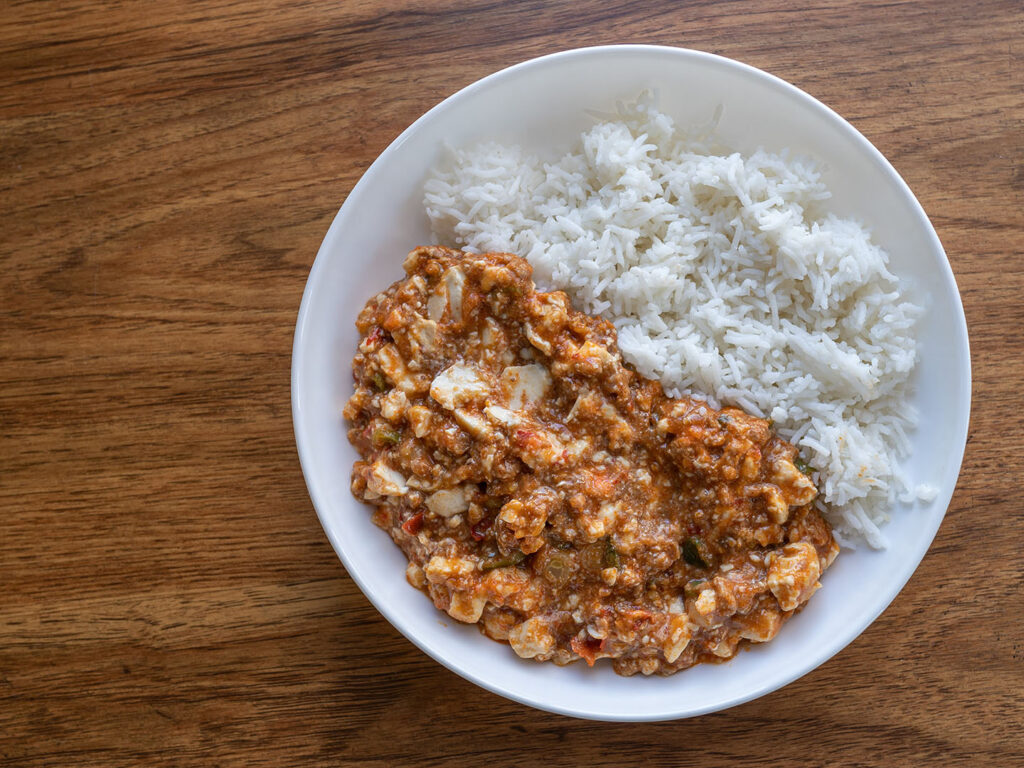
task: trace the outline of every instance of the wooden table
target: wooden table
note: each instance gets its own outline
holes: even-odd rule
[[[7,1],[0,25],[0,766],[249,766],[714,765],[1021,765],[1024,758],[1021,514],[1024,238],[1024,9],[1019,2],[825,2],[802,10],[787,2],[409,2],[405,1],[29,2]],[[887,612],[838,657],[780,692],[719,714],[668,724],[606,725],[540,713],[485,692],[429,660],[379,616],[344,572],[317,522],[299,470],[290,419],[289,368],[293,327],[308,268],[338,205],[376,155],[421,112],[467,83],[511,63],[570,46],[642,41],[691,47],[740,59],[792,81],[846,116],[893,161],[933,219],[959,281],[971,332],[975,381],[972,429],[958,489],[930,554]]]

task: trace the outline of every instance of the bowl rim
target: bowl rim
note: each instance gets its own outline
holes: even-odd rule
[[[683,47],[645,44],[616,44],[573,48],[542,55],[502,68],[459,89],[420,116],[385,148],[357,181],[334,217],[310,269],[297,316],[292,350],[291,393],[293,428],[302,472],[319,521],[347,572],[373,606],[410,642],[449,670],[491,692],[536,709],[582,719],[612,722],[654,722],[687,718],[731,708],[780,689],[819,667],[860,636],[891,604],[924,559],[947,512],[961,470],[970,420],[972,376],[969,340],[962,300],[946,253],[919,200],[889,161],[860,131],[830,107],[793,84],[756,67],[721,55]],[[805,103],[838,131],[846,133],[911,204],[916,221],[937,253],[941,255],[941,280],[952,287],[957,338],[952,340],[966,365],[964,387],[954,430],[956,441],[955,476],[949,490],[935,499],[942,509],[924,528],[920,546],[907,558],[875,610],[867,613],[866,618],[837,635],[810,666],[798,665],[789,673],[767,684],[758,684],[724,702],[694,707],[665,707],[660,711],[640,714],[565,707],[525,695],[460,667],[440,650],[418,637],[407,621],[376,595],[350,560],[336,531],[328,524],[325,495],[311,469],[309,439],[302,428],[302,378],[312,296],[334,240],[338,237],[346,207],[400,146],[426,122],[453,103],[470,97],[480,91],[495,87],[525,71],[542,68],[555,61],[605,55],[618,56],[640,53],[652,53],[734,69]]]

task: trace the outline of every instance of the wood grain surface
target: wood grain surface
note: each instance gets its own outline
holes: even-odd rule
[[[707,2],[387,0],[6,1],[0,20],[0,766],[397,766],[566,765],[851,766],[1024,765],[1022,542],[1024,319],[1024,7],[1019,0],[965,2]],[[957,276],[970,328],[974,369],[974,409],[964,468],[948,515],[926,559],[894,603],[858,640],[825,665],[777,693],[728,711],[687,721],[643,725],[590,723],[537,712],[478,689],[423,655],[379,616],[345,573],[317,522],[300,473],[290,420],[289,365],[294,322],[308,270],[336,209],[364,170],[401,130],[443,97],[502,66],[564,48],[621,41],[688,46],[740,59],[791,81],[843,114],[892,160],[930,214]]]

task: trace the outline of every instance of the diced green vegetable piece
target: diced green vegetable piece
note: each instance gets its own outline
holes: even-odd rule
[[[617,568],[621,566],[621,559],[610,539],[607,539],[606,548],[602,560],[603,567],[608,568],[612,567]]]
[[[401,439],[401,433],[390,427],[383,426],[377,428],[373,433],[373,440],[374,444],[379,446],[388,445],[395,445],[399,443]]]
[[[690,537],[683,542],[682,549],[683,558],[687,563],[696,567],[707,569],[709,566],[701,554],[701,544],[700,540],[694,537]]]
[[[804,474],[808,474],[813,471],[813,468],[798,456],[794,460],[794,464],[798,470]]]
[[[525,559],[526,555],[522,552],[517,550],[505,556],[496,556],[484,561],[481,565],[481,570],[485,572],[499,568],[520,565]]]
[[[372,382],[375,389],[382,392],[388,388],[387,382],[384,376],[379,372],[375,372],[372,377]]]
[[[689,581],[688,581],[684,587],[684,596],[688,598],[694,598],[698,596],[707,582],[707,579],[694,579]]]

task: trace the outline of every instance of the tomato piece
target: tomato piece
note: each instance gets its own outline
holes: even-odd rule
[[[404,522],[401,527],[404,532],[410,535],[414,535],[421,530],[423,523],[423,512],[418,512]]]
[[[589,637],[584,640],[574,637],[570,642],[571,649],[578,655],[585,660],[589,667],[593,667],[597,654],[603,650],[604,645],[604,641]]]

